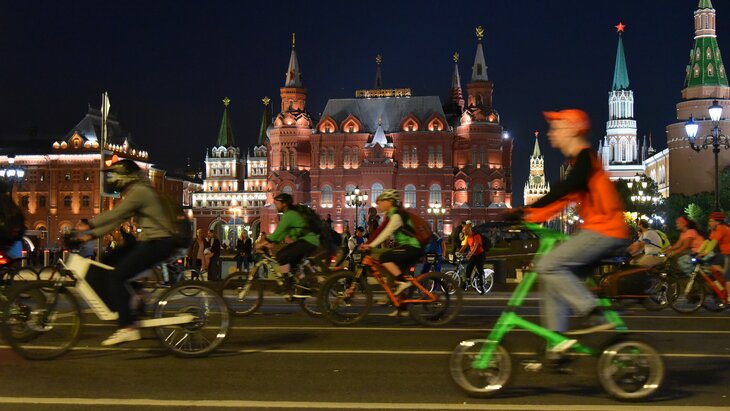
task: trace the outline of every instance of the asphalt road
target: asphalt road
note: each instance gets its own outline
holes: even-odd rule
[[[612,410],[730,409],[730,310],[720,314],[701,311],[692,315],[679,315],[669,309],[656,313],[637,308],[623,313],[629,327],[661,351],[668,369],[664,387],[651,401],[634,404],[616,402],[601,389],[595,375],[595,360],[583,357],[573,364],[573,374],[534,373],[518,369],[512,383],[500,395],[489,399],[472,399],[463,394],[449,377],[448,362],[452,350],[461,340],[486,336],[506,302],[506,293],[495,293],[485,297],[467,294],[461,317],[447,327],[431,329],[419,326],[409,318],[386,317],[387,308],[379,307],[362,323],[352,327],[335,327],[320,319],[310,318],[295,305],[268,294],[260,312],[248,318],[235,319],[229,337],[220,350],[205,359],[179,359],[163,350],[152,331],[145,330],[141,341],[110,348],[99,347],[99,342],[114,330],[115,325],[88,318],[78,347],[59,359],[48,361],[27,361],[17,356],[4,342],[0,346],[0,410],[131,410],[156,409],[203,410],[228,409],[354,409],[445,410],[449,409]],[[515,331],[508,338],[517,362],[533,356],[541,342],[527,332]],[[521,313],[538,321],[537,300],[530,299]]]

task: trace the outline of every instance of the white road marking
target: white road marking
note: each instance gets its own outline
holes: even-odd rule
[[[156,407],[225,408],[242,409],[263,408],[270,409],[274,408],[293,409],[366,409],[401,410],[412,409],[435,410],[540,410],[576,411],[580,410],[613,411],[632,411],[637,409],[637,405],[580,405],[576,404],[566,405],[546,405],[475,403],[401,403],[333,402],[297,401],[214,400],[168,400],[121,398],[51,398],[25,397],[0,397],[0,404],[31,404],[56,405],[118,406],[122,404],[126,407]],[[686,406],[673,406],[661,405],[657,406],[643,405],[639,408],[643,411],[685,411],[690,408]],[[690,407],[695,411],[713,411],[727,408],[723,406]]]
[[[435,350],[363,350],[341,349],[281,349],[261,348],[233,349],[219,348],[217,352],[244,354],[291,354],[314,355],[330,355],[334,354],[351,355],[386,355],[433,356],[450,356],[453,351]],[[111,352],[155,352],[166,351],[162,347],[120,347],[85,346],[83,347],[73,347],[70,351]],[[668,358],[726,358],[730,359],[730,354],[675,353],[664,353],[660,356]],[[539,353],[533,352],[527,352],[518,351],[509,353],[514,356],[534,356]],[[55,349],[55,347],[34,347],[34,349]],[[12,347],[5,345],[0,345],[0,349],[9,349]],[[587,354],[576,354],[578,356],[587,356]]]

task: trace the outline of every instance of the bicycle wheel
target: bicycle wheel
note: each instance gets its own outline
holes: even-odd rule
[[[695,278],[688,290],[690,278],[686,277],[682,277],[670,282],[668,293],[668,301],[670,306],[677,312],[686,314],[696,312],[702,305],[705,297],[704,286]]]
[[[728,305],[726,301],[716,293],[713,291],[706,295],[703,304],[703,306],[706,310],[714,312],[718,312],[722,311],[728,307]]]
[[[652,346],[645,342],[631,338],[632,339],[622,339],[613,343],[604,349],[599,358],[597,368],[599,381],[606,392],[613,397],[620,400],[631,401],[645,399],[658,391],[661,387],[664,378],[665,370],[663,361],[660,355]]]
[[[51,281],[57,279],[61,277],[61,275],[56,266],[43,266],[38,272],[38,279],[44,281]]]
[[[21,282],[33,281],[38,280],[38,273],[31,268],[27,267],[22,267],[13,271],[12,274],[11,282],[17,284]]]
[[[250,273],[238,272],[227,277],[222,287],[221,294],[228,309],[235,317],[244,317],[253,314],[262,305],[264,291],[260,284],[255,278],[250,279]]]
[[[509,384],[512,376],[512,361],[508,350],[501,345],[497,345],[486,368],[482,369],[474,368],[474,362],[487,340],[481,339],[475,339],[461,342],[454,350],[450,358],[450,373],[454,382],[469,396],[483,398],[495,395]]]
[[[182,272],[182,276],[181,281],[202,281],[202,276],[198,269],[192,268],[187,268]]]
[[[658,311],[663,309],[669,305],[668,299],[669,283],[664,279],[657,279],[648,292],[648,296],[640,301],[647,310],[654,311]]]
[[[334,324],[339,326],[355,324],[363,319],[369,313],[372,303],[372,290],[362,278],[358,281],[355,281],[355,273],[344,271],[340,271],[327,279],[322,286],[318,298],[319,308],[324,318]]]
[[[489,269],[483,269],[483,294],[490,292],[493,287],[494,283],[494,271],[493,271]]]
[[[409,303],[408,308],[411,317],[417,322],[426,326],[435,326],[444,325],[452,321],[459,314],[462,303],[462,295],[461,291],[450,278],[443,274],[439,273],[428,273],[418,277],[419,282],[425,289],[434,288],[431,292],[437,296],[436,302],[418,303]],[[409,293],[408,299],[426,299],[428,298],[423,291],[413,286],[408,289]]]
[[[154,313],[154,319],[173,319],[178,316],[188,314],[194,317],[193,321],[187,323],[157,326],[155,331],[162,344],[171,352],[180,357],[199,357],[207,355],[218,347],[224,341],[228,334],[230,326],[229,312],[223,299],[218,293],[197,281],[190,281],[177,284],[165,292],[157,302]]]
[[[444,275],[452,279],[453,282],[456,286],[456,288],[461,289],[461,277],[458,273],[458,271],[452,270],[451,271],[447,271]],[[451,290],[450,294],[454,294],[455,290]],[[434,290],[430,290],[428,291],[432,291]]]
[[[325,277],[321,275],[310,275],[305,280],[304,286],[308,288],[312,295],[308,298],[298,298],[299,304],[303,311],[311,317],[318,318],[322,316],[319,306],[317,297],[321,286],[325,282]]]
[[[2,320],[2,334],[5,341],[21,356],[28,359],[51,359],[62,355],[75,345],[80,333],[81,323],[81,310],[76,299],[66,287],[56,287],[50,282],[31,282],[12,289],[7,296],[7,302],[3,309]]]

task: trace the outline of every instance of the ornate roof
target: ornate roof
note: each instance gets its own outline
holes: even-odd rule
[[[403,119],[412,114],[424,124],[432,115],[438,114],[441,118],[445,118],[439,97],[435,96],[391,98],[329,99],[321,117],[331,116],[339,125],[351,114],[359,119],[363,126],[362,132],[375,133],[381,123],[384,133],[398,132]]]

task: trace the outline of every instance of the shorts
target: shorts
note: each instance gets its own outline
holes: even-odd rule
[[[276,253],[276,259],[280,265],[284,265],[288,264],[295,266],[305,257],[314,253],[317,248],[318,247],[302,239],[300,239],[292,243],[286,245]]]
[[[422,249],[410,246],[404,246],[392,249],[382,254],[380,260],[381,263],[392,262],[401,268],[401,272],[406,273],[411,266],[414,265],[422,258],[423,254]]]

